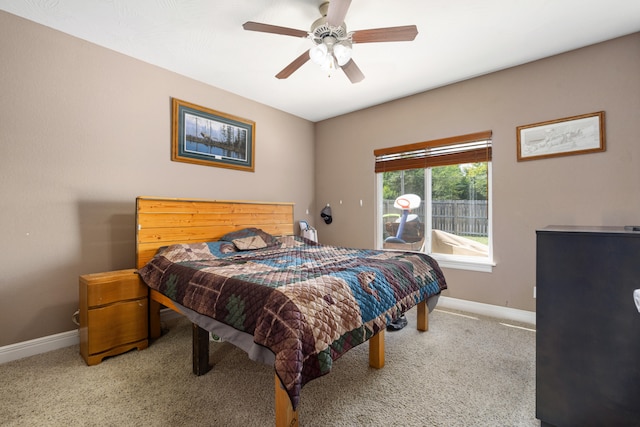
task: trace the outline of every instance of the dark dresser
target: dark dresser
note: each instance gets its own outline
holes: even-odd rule
[[[585,227],[551,226],[537,231],[537,253],[536,284],[537,288],[536,383],[536,416],[543,426],[569,427],[574,426],[640,426],[640,314],[634,302],[634,290],[640,289],[640,232],[625,231],[624,227]]]

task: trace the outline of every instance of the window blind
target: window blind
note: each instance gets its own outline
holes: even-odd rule
[[[374,150],[376,173],[459,164],[485,162],[491,161],[492,151],[492,131],[485,131],[476,133],[392,147]]]

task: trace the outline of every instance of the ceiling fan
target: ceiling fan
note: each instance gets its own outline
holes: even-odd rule
[[[352,49],[352,44],[379,42],[410,41],[414,40],[418,33],[416,25],[412,25],[371,29],[348,32],[344,20],[352,0],[333,0],[320,4],[319,9],[322,16],[312,24],[309,32],[290,28],[249,21],[242,25],[245,30],[307,38],[311,39],[314,45],[294,60],[275,76],[279,79],[286,79],[310,59],[321,66],[325,70],[330,73],[340,67],[353,84],[364,80],[364,75],[351,57]]]

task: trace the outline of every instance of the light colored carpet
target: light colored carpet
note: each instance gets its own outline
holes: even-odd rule
[[[505,326],[495,319],[481,317],[476,319],[453,312],[436,309],[430,316],[430,331],[416,331],[415,309],[408,312],[409,326],[400,331],[386,333],[386,365],[381,371],[368,367],[368,343],[353,349],[336,362],[331,373],[306,385],[302,390],[299,412],[301,426],[540,426],[535,417],[535,331]],[[191,372],[191,326],[183,319],[169,321],[170,331],[144,351],[135,351],[107,359],[97,366],[86,367],[77,347],[70,347],[0,365],[0,424],[10,426],[266,426],[274,425],[274,373],[273,368],[250,361],[245,353],[226,343],[211,343],[211,360],[216,366],[206,375],[197,378]]]

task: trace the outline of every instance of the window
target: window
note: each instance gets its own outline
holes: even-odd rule
[[[375,169],[378,179],[379,232],[378,237],[378,247],[390,249],[400,249],[424,251],[437,259],[442,266],[487,271],[491,271],[492,262],[491,215],[491,174],[492,132],[488,131],[443,139],[375,150]]]

